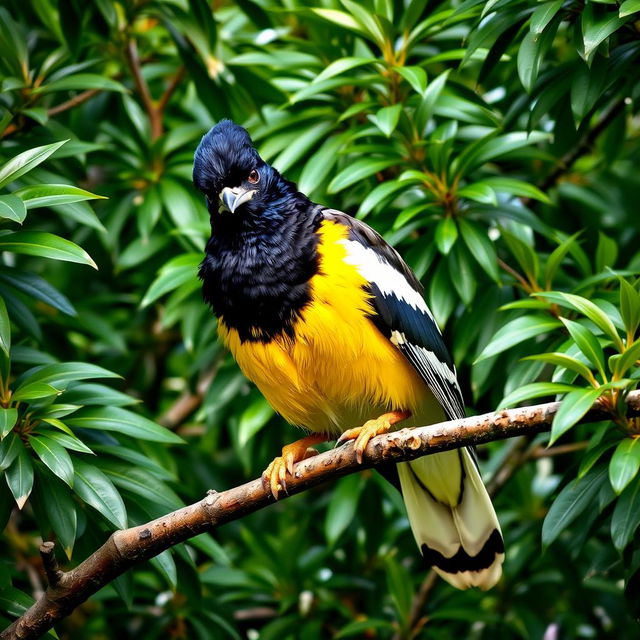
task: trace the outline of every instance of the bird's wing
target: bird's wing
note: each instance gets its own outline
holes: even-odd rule
[[[449,420],[465,417],[463,399],[456,375],[456,370],[436,322],[423,297],[423,289],[416,277],[397,252],[379,234],[366,224],[344,213],[330,209],[324,209],[322,213],[325,219],[344,225],[349,229],[346,261],[356,266],[361,274],[369,283],[376,313],[371,319],[380,331],[393,342],[421,377],[443,408]]]

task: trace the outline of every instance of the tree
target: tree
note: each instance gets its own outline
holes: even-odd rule
[[[481,464],[487,476],[500,478],[496,501],[509,552],[503,583],[492,593],[456,592],[424,575],[396,491],[366,470],[178,546],[112,582],[57,629],[61,638],[104,636],[242,637],[255,628],[261,637],[477,637],[540,638],[554,624],[565,637],[634,637],[637,593],[640,556],[634,534],[640,522],[638,424],[626,416],[624,396],[637,385],[640,311],[635,203],[639,194],[637,126],[640,46],[637,2],[572,4],[568,2],[397,2],[241,3],[173,2],[74,3],[73,11],[49,2],[9,2],[0,11],[0,157],[0,214],[3,218],[0,275],[0,470],[0,524],[4,528],[0,601],[7,625],[43,588],[39,540],[55,539],[71,566],[89,555],[115,528],[140,524],[199,498],[207,488],[226,489],[256,475],[295,432],[278,418],[215,342],[215,323],[200,298],[196,270],[209,229],[206,211],[190,184],[192,154],[200,136],[221,116],[246,124],[263,155],[314,199],[366,219],[397,246],[426,285],[428,300],[454,353],[471,413],[563,396],[547,450],[545,434],[482,447]],[[597,398],[612,417],[595,425],[577,424]]]

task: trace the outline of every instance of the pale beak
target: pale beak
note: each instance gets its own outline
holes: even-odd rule
[[[223,208],[227,209],[229,212],[234,213],[239,206],[249,201],[255,194],[257,190],[251,190],[241,186],[232,188],[226,187],[220,192],[220,201],[222,202]]]

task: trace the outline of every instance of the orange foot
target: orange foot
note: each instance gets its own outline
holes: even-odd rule
[[[389,432],[391,426],[411,416],[411,411],[394,411],[382,415],[376,419],[367,421],[363,426],[355,428],[349,429],[343,433],[337,441],[335,446],[338,446],[349,440],[355,440],[354,446],[358,463],[362,464],[364,452],[370,439],[374,436]]]
[[[293,475],[293,464],[318,454],[317,451],[308,447],[327,441],[327,435],[315,434],[299,440],[283,447],[281,456],[274,459],[263,473],[262,478],[263,485],[265,489],[269,489],[276,500],[278,499],[280,491],[287,492],[286,479],[286,473]]]

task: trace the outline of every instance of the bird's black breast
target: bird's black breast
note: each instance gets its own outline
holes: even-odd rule
[[[214,227],[199,274],[203,282],[203,296],[217,315],[229,328],[237,331],[241,340],[267,342],[280,335],[292,336],[294,323],[310,300],[310,280],[318,271],[317,245],[318,237],[315,232],[319,223],[315,216],[293,215],[275,224],[243,228],[228,228],[222,219]]]

